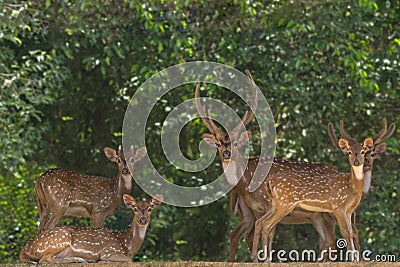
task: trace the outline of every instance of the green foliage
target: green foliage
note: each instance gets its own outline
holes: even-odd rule
[[[250,69],[272,108],[277,128],[277,156],[294,160],[327,161],[344,171],[348,169],[347,159],[331,146],[326,125],[344,118],[346,129],[360,139],[373,135],[378,131],[381,118],[386,117],[389,123],[399,121],[400,41],[398,20],[400,5],[398,1],[246,1],[242,0],[220,1],[145,1],[123,0],[118,2],[86,0],[78,1],[0,1],[0,218],[0,263],[18,263],[18,251],[37,230],[37,210],[33,185],[36,178],[52,165],[92,174],[115,176],[115,166],[101,154],[104,146],[117,147],[121,141],[121,124],[129,99],[140,85],[156,72],[175,64],[197,60],[205,60],[223,63],[241,70]],[[228,234],[237,220],[230,215],[227,196],[214,203],[200,208],[186,209],[163,205],[155,213],[143,247],[135,257],[136,261],[166,260],[228,260]],[[398,173],[400,146],[397,129],[392,138],[387,141],[387,152],[376,162],[370,194],[358,210],[358,225],[362,248],[368,248],[378,254],[399,254],[399,195],[400,181]],[[147,135],[149,155],[163,174],[175,183],[193,187],[210,181],[222,173],[217,159],[212,168],[193,177],[168,166],[159,148],[160,125],[166,116],[166,110],[193,96],[195,89],[188,86],[176,93],[165,95],[150,118]],[[310,226],[279,226],[274,248],[314,248],[316,237]],[[183,153],[190,158],[197,158],[200,133],[207,131],[198,119],[186,126],[181,135]],[[228,102],[241,115],[245,110],[243,103],[220,88],[207,86],[207,95]],[[124,230],[131,221],[131,213],[122,207],[120,212],[106,221],[106,227]],[[249,261],[247,249],[243,241],[238,252],[239,260]],[[88,225],[86,220],[66,219],[65,223]],[[257,152],[259,142],[256,128],[252,144]],[[144,194],[135,186],[133,195],[141,198]]]

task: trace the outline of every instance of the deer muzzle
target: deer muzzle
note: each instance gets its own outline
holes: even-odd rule
[[[231,158],[231,152],[228,150],[224,150],[222,154],[224,160],[230,160]]]
[[[144,225],[148,224],[147,223],[147,218],[143,216],[139,218],[139,224]]]
[[[122,172],[121,170],[122,174],[126,175],[130,173],[129,169],[127,167],[123,167]]]
[[[360,166],[361,164],[361,162],[357,159],[356,158],[353,162],[353,165],[356,166]]]

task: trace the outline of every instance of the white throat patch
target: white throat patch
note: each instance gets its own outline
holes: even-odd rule
[[[371,171],[368,171],[364,173],[364,182],[363,193],[368,193],[370,187],[371,181],[371,175],[372,175]]]
[[[143,225],[145,226],[139,226],[139,236],[141,240],[143,240],[145,236],[146,230],[148,225]]]
[[[230,185],[235,185],[238,181],[237,172],[237,167],[235,162],[233,161],[227,162],[223,161],[223,167],[225,176],[227,180]]]
[[[358,180],[362,180],[364,178],[363,171],[363,165],[359,165],[361,166],[352,166],[355,176],[356,179]]]

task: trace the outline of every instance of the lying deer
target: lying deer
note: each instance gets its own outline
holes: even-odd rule
[[[111,179],[104,177],[92,176],[83,174],[69,170],[58,168],[49,170],[39,177],[35,183],[36,195],[39,209],[40,223],[38,229],[38,233],[53,228],[61,221],[64,216],[73,216],[90,218],[92,227],[98,228],[103,226],[106,218],[116,213],[123,202],[122,195],[131,193],[132,179],[129,169],[133,171],[135,164],[145,156],[146,152],[146,147],[138,148],[135,154],[132,147],[127,161],[121,148],[118,153],[113,149],[106,147],[104,153],[110,161],[117,163],[119,168],[117,179]]]
[[[127,194],[123,194],[123,200],[126,206],[132,209],[134,216],[132,224],[127,230],[122,232],[112,231],[102,228],[89,228],[65,226],[61,227],[57,227],[36,235],[34,238],[30,239],[20,253],[20,258],[22,262],[29,263],[61,263],[106,261],[115,262],[131,262],[133,257],[140,248],[144,240],[147,228],[150,222],[150,216],[153,209],[158,207],[163,199],[163,195],[156,195],[149,203],[140,201],[136,202],[134,198]]]
[[[318,234],[320,251],[328,251],[329,248],[334,248],[336,239],[335,232],[336,221],[333,217],[326,213],[314,212],[296,208],[279,222],[283,224],[313,224]],[[234,207],[239,210],[240,220],[236,228],[230,233],[230,249],[231,261],[234,261],[237,247],[238,241],[245,237],[247,244],[251,252],[254,230],[254,224],[256,219],[250,210],[239,196],[235,195],[235,197],[231,197],[231,208]],[[365,181],[363,191],[363,199],[369,190],[374,160],[384,153],[386,146],[383,142],[393,134],[396,125],[392,123],[387,131],[386,119],[382,120],[382,130],[373,138],[375,146],[373,150],[365,154],[364,167],[364,177]],[[318,168],[318,165],[311,164],[314,172],[321,171],[325,173],[330,171],[334,172],[334,168],[327,163],[328,168]],[[355,231],[355,238],[354,242],[357,250],[360,250],[358,238],[358,232],[355,226],[355,213],[353,213],[353,231]],[[337,137],[330,128],[329,132],[331,139],[335,147],[338,142]],[[284,162],[285,164],[279,164],[282,171],[284,166],[291,169],[297,166],[291,166],[291,162]],[[272,244],[273,234],[271,234],[269,242],[269,248]],[[341,127],[341,134],[349,137]],[[273,169],[276,161],[274,160],[272,167]],[[294,164],[298,164],[296,161]]]
[[[317,212],[328,212],[333,214],[338,224],[343,237],[344,237],[349,245],[348,249],[353,251],[355,250],[354,237],[355,235],[351,221],[351,215],[360,202],[364,185],[364,173],[363,168],[365,153],[373,149],[373,139],[369,138],[365,139],[362,145],[358,144],[354,138],[339,139],[337,146],[344,152],[348,154],[350,166],[350,174],[346,174],[342,173],[321,175],[310,172],[302,172],[284,173],[269,178],[265,186],[265,190],[270,193],[271,201],[271,207],[266,214],[256,221],[254,234],[252,254],[253,261],[258,261],[257,248],[259,238],[262,230],[262,242],[263,246],[268,252],[268,239],[271,229],[283,218],[297,207],[307,210]],[[341,128],[343,123],[341,120]]]

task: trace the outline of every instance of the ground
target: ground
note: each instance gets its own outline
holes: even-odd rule
[[[263,264],[243,263],[217,262],[162,262],[140,263],[135,262],[133,263],[108,263],[86,264],[63,264],[62,267],[97,267],[96,264],[100,267],[207,267],[211,266],[220,267],[235,267],[244,266],[248,267],[259,266],[282,267],[293,267],[297,266],[302,267],[306,267],[310,266],[315,267],[342,267],[347,266],[358,267],[365,266],[372,267],[385,266],[392,267],[396,267],[400,266],[400,262],[394,263],[365,262],[351,263],[336,262],[322,263],[307,263],[303,262],[297,263],[267,263]],[[20,264],[0,264],[0,267],[21,267],[32,266],[34,265]],[[58,265],[44,265],[47,267],[60,266]]]

